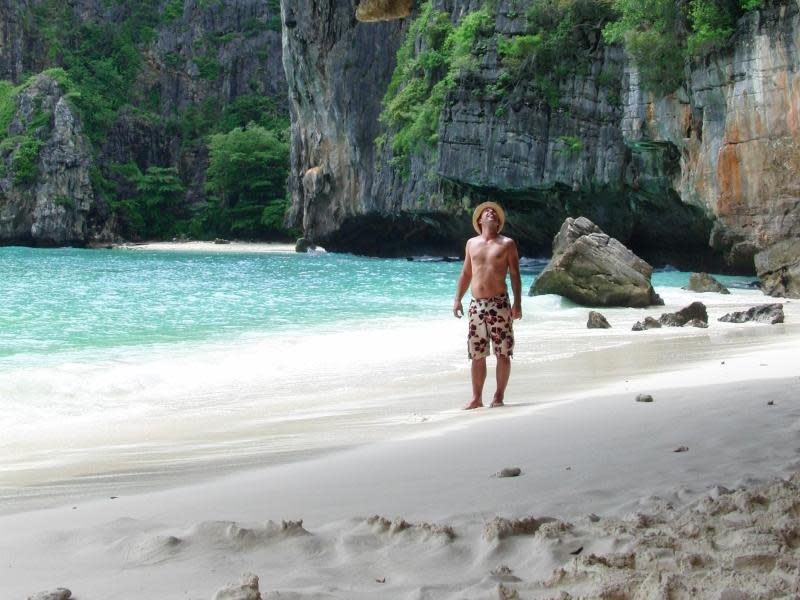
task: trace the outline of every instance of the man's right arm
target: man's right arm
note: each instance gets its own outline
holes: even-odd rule
[[[455,317],[460,318],[463,316],[463,308],[461,300],[469,287],[472,277],[472,266],[470,252],[470,244],[468,240],[465,249],[465,258],[461,273],[458,279],[455,297],[453,307],[453,313]]]

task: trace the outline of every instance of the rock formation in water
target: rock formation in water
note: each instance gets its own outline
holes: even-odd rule
[[[531,286],[530,295],[558,294],[584,306],[619,306],[643,307],[664,303],[655,292],[650,281],[653,269],[647,262],[639,258],[617,240],[609,236],[588,219],[581,217],[577,219],[568,218],[555,238],[552,251],[553,257]]]

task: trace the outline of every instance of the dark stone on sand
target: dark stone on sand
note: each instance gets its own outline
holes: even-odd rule
[[[688,285],[685,289],[700,293],[714,292],[724,294],[730,294],[729,290],[712,276],[706,273],[698,273],[696,272],[691,274]]]
[[[771,324],[784,323],[783,305],[778,303],[774,304],[769,304],[752,307],[745,311],[741,311],[729,313],[718,319],[719,321],[723,322],[742,323],[750,321],[761,322]]]
[[[55,590],[40,592],[28,597],[28,600],[69,600],[72,596],[71,590],[64,588],[57,588]]]
[[[652,317],[648,316],[642,321],[636,322],[632,328],[633,331],[638,331],[647,330],[655,328],[661,328],[662,324],[656,319]]]
[[[663,300],[655,293],[651,283],[652,267],[617,240],[607,235],[596,225],[584,217],[566,219],[553,242],[553,257],[534,282],[528,295],[557,294],[585,306],[617,306],[644,307],[656,304],[663,304]]]
[[[763,291],[770,296],[800,298],[800,238],[795,237],[780,241],[756,254],[754,260],[757,274]]]
[[[498,478],[515,477],[519,476],[521,473],[521,469],[517,467],[508,467],[504,468],[496,474]]]
[[[700,302],[694,302],[674,313],[663,313],[658,321],[665,326],[676,326],[681,327],[694,320],[699,320],[707,325],[708,319],[707,311],[705,305]]]
[[[596,311],[590,311],[588,318],[587,324],[587,328],[600,328],[605,329],[611,327],[604,315]]]
[[[306,237],[301,237],[296,240],[295,251],[299,253],[306,253],[309,249],[313,247],[313,245]]]
[[[636,402],[651,403],[654,401],[652,395],[646,394],[638,394],[636,398]]]

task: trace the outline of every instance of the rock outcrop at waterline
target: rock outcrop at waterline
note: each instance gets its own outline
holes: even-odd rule
[[[664,303],[655,292],[650,282],[652,267],[645,261],[636,256],[616,239],[610,237],[588,219],[581,217],[577,219],[567,218],[553,243],[553,258],[534,282],[529,295],[558,294],[584,306],[619,306],[643,307]]]
[[[800,239],[795,238],[781,241],[777,243],[756,255],[755,262],[757,273],[761,282],[762,290],[771,296],[800,298]]]
[[[391,20],[406,17],[410,15],[414,6],[414,0],[361,0],[356,10],[356,18],[360,21],[368,22],[373,21]]]

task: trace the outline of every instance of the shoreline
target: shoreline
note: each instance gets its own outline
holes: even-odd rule
[[[800,335],[794,303],[785,305],[790,326],[717,326],[706,332],[674,330],[674,337],[640,331],[631,344],[561,360],[570,368],[548,363],[515,364],[513,401],[507,408],[456,412],[444,427],[423,427],[416,433],[322,454],[198,480],[191,475],[164,488],[79,499],[67,504],[0,515],[0,554],[15,557],[0,564],[0,577],[13,597],[66,586],[79,598],[207,598],[246,571],[259,575],[264,597],[336,598],[497,598],[500,585],[524,598],[567,598],[559,593],[593,597],[632,597],[648,589],[700,587],[702,597],[717,597],[728,588],[755,595],[777,587],[793,593],[782,581],[793,574],[800,544],[757,541],[764,530],[779,532],[793,513],[784,511],[786,489],[800,485],[798,452],[800,369],[794,357]],[[457,372],[431,386],[406,391],[424,400],[435,395],[450,404],[461,399],[464,372]],[[719,568],[736,563],[748,572],[747,580],[724,576]],[[492,476],[506,467],[520,467],[522,476],[507,479]],[[636,403],[637,393],[653,394],[654,403]],[[770,497],[769,511],[759,506],[759,497]],[[758,527],[737,524],[758,517]],[[583,546],[578,559],[569,554]]]
[[[227,240],[223,243],[217,243],[213,241],[172,241],[113,244],[110,249],[117,250],[144,251],[186,252],[218,252],[223,253],[230,252],[253,253],[295,253],[295,245],[290,243],[268,242],[246,242],[231,240]]]

